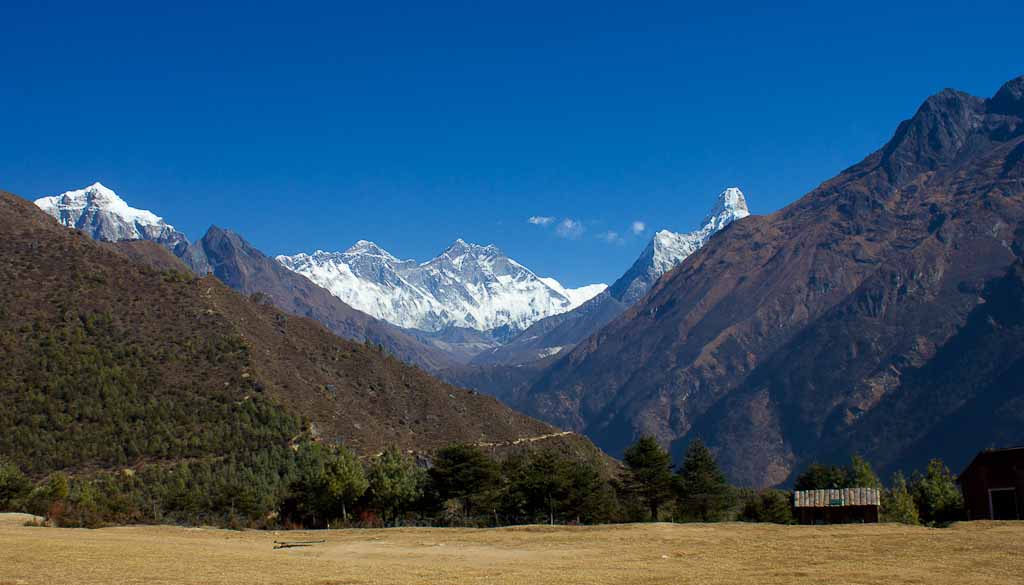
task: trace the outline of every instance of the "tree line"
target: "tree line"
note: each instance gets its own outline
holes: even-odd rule
[[[374,457],[361,459],[344,447],[308,442],[292,447],[273,447],[242,455],[73,476],[60,472],[33,480],[12,462],[0,460],[0,511],[23,511],[41,515],[56,525],[93,527],[109,524],[150,523],[204,524],[238,528],[310,528],[412,525],[451,526],[498,526],[520,524],[585,524],[650,521],[695,522],[733,521],[794,523],[791,492],[773,489],[758,491],[730,486],[710,451],[699,439],[691,442],[679,467],[673,467],[670,454],[651,437],[642,437],[624,453],[622,469],[612,472],[598,461],[587,461],[542,448],[497,459],[474,445],[456,444],[439,450],[428,459],[390,448]],[[795,479],[795,490],[874,486],[883,489],[882,521],[941,526],[962,518],[962,502],[952,473],[936,459],[922,472],[915,472],[909,482],[898,472],[886,488],[865,460],[854,455],[849,466],[812,465]]]

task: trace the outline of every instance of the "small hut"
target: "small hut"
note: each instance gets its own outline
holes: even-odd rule
[[[879,519],[880,499],[881,495],[879,488],[854,488],[806,490],[794,492],[794,514],[799,524],[877,523]]]
[[[962,491],[968,519],[1016,520],[1024,518],[1024,447],[989,449],[978,453],[975,457],[960,474],[957,479]]]

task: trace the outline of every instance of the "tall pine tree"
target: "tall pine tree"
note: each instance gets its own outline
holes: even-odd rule
[[[625,451],[624,460],[627,470],[624,479],[626,490],[632,495],[642,500],[649,510],[652,521],[658,521],[660,508],[671,497],[672,478],[671,457],[652,436],[644,436]]]
[[[736,502],[735,491],[727,481],[710,451],[700,439],[694,439],[688,448],[676,482],[678,511],[681,519],[711,522],[723,520]]]

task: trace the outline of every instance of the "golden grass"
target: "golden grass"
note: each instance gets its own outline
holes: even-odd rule
[[[812,527],[733,524],[707,525],[637,525],[586,527],[524,527],[484,530],[458,529],[403,529],[289,532],[234,531],[169,527],[122,527],[93,530],[26,527],[22,515],[0,515],[0,584],[153,584],[176,583],[242,584],[506,584],[577,583],[627,585],[634,583],[738,584],[809,583],[863,584],[886,583],[955,584],[1024,583],[1024,523],[966,522],[946,530],[891,525]],[[272,550],[273,540],[326,539],[327,543],[307,548]]]

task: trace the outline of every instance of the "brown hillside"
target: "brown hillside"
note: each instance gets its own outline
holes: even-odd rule
[[[341,340],[312,320],[292,316],[237,294],[213,277],[195,278],[177,271],[160,270],[60,225],[29,202],[6,192],[0,194],[0,336],[0,455],[9,455],[30,471],[120,465],[163,458],[213,456],[270,443],[282,444],[299,432],[298,416],[312,423],[311,432],[324,440],[341,442],[361,453],[373,453],[391,443],[410,450],[429,450],[454,441],[501,443],[557,432],[553,427],[512,411],[494,399],[447,385],[373,347]]]
[[[418,365],[432,372],[452,364],[445,352],[421,342],[397,327],[355,309],[303,276],[289,270],[251,245],[237,233],[213,225],[203,237],[184,251],[183,259],[199,274],[211,273],[233,289],[246,295],[258,294],[287,313],[310,318],[320,322],[332,332],[345,339],[382,345],[385,350],[406,362]]]
[[[950,457],[955,468],[963,454],[998,441],[1024,441],[1024,424],[1003,423],[994,431],[990,420],[1022,421],[1024,386],[1006,376],[1021,360],[1020,346],[991,363],[995,353],[977,353],[968,367],[980,376],[969,385],[953,388],[939,383],[949,372],[934,361],[948,359],[943,349],[969,324],[969,317],[991,298],[1024,249],[1024,76],[1007,83],[991,101],[948,89],[928,99],[882,149],[774,215],[741,219],[659,281],[647,297],[554,365],[537,384],[510,402],[560,426],[583,431],[614,455],[641,433],[652,433],[678,451],[695,435],[708,441],[733,479],[752,486],[779,483],[812,459],[847,456],[848,451],[864,451],[886,470],[928,455]],[[934,440],[934,432],[969,422],[957,435],[961,447],[953,453]],[[980,399],[999,388],[1001,399]],[[977,407],[967,419],[963,408]]]

